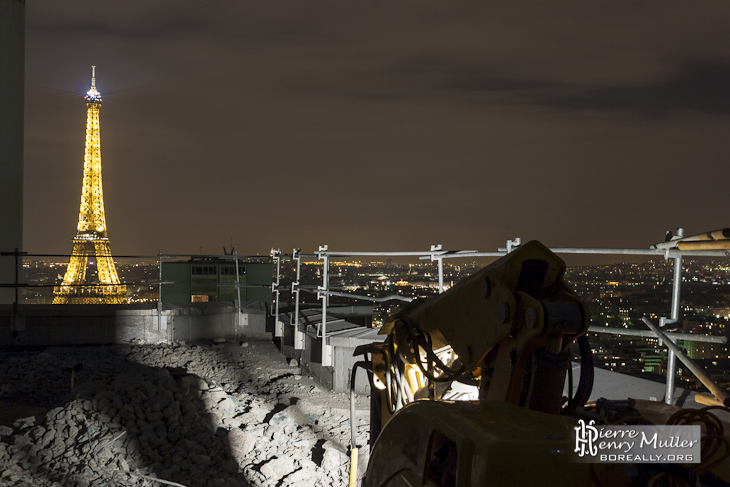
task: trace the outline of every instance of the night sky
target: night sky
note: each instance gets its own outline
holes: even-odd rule
[[[113,254],[218,253],[233,243],[239,254],[267,254],[271,248],[311,252],[324,243],[334,250],[426,250],[436,242],[448,249],[495,250],[510,238],[538,239],[551,246],[646,247],[663,239],[664,232],[682,225],[693,234],[730,225],[727,199],[730,147],[730,4],[726,1],[581,2],[571,1],[211,1],[26,1],[25,250],[32,253],[69,253],[76,230],[82,178],[86,108],[83,96],[90,86],[91,65],[97,65],[97,87],[102,94],[101,127],[104,200]]]

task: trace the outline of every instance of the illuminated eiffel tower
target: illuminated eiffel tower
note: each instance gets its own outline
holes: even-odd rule
[[[126,304],[126,286],[120,284],[110,248],[105,219],[102,186],[99,117],[102,98],[95,85],[95,66],[92,66],[91,88],[85,97],[87,109],[87,121],[83,179],[79,219],[71,257],[61,286],[54,287],[54,304]]]

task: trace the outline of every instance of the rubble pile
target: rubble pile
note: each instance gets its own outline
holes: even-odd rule
[[[40,354],[4,355],[0,361],[0,399],[21,398],[28,404],[46,407],[46,413],[17,419],[9,426],[0,426],[0,485],[43,486],[169,485],[198,486],[347,486],[349,463],[346,446],[349,440],[349,415],[346,397],[323,390],[309,378],[301,375],[295,362],[288,366],[270,342],[256,342],[248,346],[230,344],[207,346],[153,346],[147,345],[48,350]],[[358,444],[365,444],[367,415],[361,402],[358,417]],[[71,374],[77,383],[69,394]]]

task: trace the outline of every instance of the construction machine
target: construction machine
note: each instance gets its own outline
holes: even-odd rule
[[[676,467],[670,474],[667,465],[643,464],[628,467],[615,463],[600,465],[578,461],[576,453],[576,429],[579,417],[620,424],[621,420],[664,424],[682,409],[656,402],[626,399],[586,405],[594,382],[591,350],[586,335],[590,321],[588,307],[564,282],[565,263],[542,244],[532,240],[444,292],[428,300],[415,300],[389,319],[380,331],[385,340],[356,348],[355,354],[367,358],[361,363],[369,372],[371,392],[370,458],[362,487],[570,486],[667,485],[729,485],[730,472],[726,434],[703,425],[703,434],[714,437],[713,450],[703,451],[702,463]],[[580,374],[574,385],[571,363],[574,355],[579,355]]]

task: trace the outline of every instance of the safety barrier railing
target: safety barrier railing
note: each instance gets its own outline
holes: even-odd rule
[[[357,300],[380,302],[394,300],[407,301],[411,298],[395,295],[375,297],[340,292],[330,287],[329,269],[332,258],[378,257],[397,258],[409,257],[435,262],[438,278],[438,292],[444,292],[444,261],[451,259],[497,258],[504,256],[521,245],[520,238],[508,241],[496,251],[482,252],[475,250],[445,251],[441,245],[431,245],[429,250],[406,252],[399,251],[391,252],[338,251],[329,249],[327,245],[320,246],[313,254],[302,254],[300,249],[294,249],[291,254],[283,254],[278,250],[273,250],[269,256],[240,256],[236,253],[219,255],[165,254],[161,251],[156,255],[146,256],[115,256],[116,259],[156,260],[158,265],[158,280],[120,283],[128,286],[143,285],[158,286],[157,313],[160,321],[163,304],[163,286],[178,282],[162,280],[163,261],[185,257],[199,260],[212,259],[235,262],[236,275],[235,282],[218,286],[236,286],[238,298],[236,306],[241,306],[240,287],[261,287],[240,282],[238,261],[267,260],[275,264],[275,272],[270,286],[274,298],[271,312],[275,319],[275,336],[283,336],[283,324],[280,320],[281,282],[281,259],[289,259],[295,263],[295,278],[291,281],[290,292],[294,302],[294,312],[290,324],[294,326],[295,348],[302,348],[304,343],[300,320],[300,292],[310,290],[300,284],[302,260],[321,262],[322,268],[322,282],[313,290],[321,304],[321,323],[318,335],[322,338],[322,366],[332,366],[332,350],[328,344],[327,319],[330,297],[334,296]],[[675,237],[652,248],[610,248],[562,247],[549,249],[557,254],[636,256],[656,256],[674,260],[670,314],[659,318],[659,327],[668,330],[667,336],[671,341],[684,340],[711,343],[725,343],[725,338],[707,335],[673,333],[668,326],[679,322],[681,284],[682,280],[682,258],[690,257],[726,258],[730,256],[730,241],[724,233],[719,239],[713,238],[713,232],[699,236],[685,238],[681,228]],[[49,287],[58,285],[35,285],[20,282],[18,272],[20,259],[35,257],[68,258],[68,255],[30,254],[16,250],[12,252],[1,252],[0,256],[15,258],[15,279],[13,283],[0,283],[0,287],[15,287],[14,306],[18,305],[18,290],[25,287]],[[668,346],[665,402],[672,403],[676,370],[676,353]],[[590,326],[589,332],[660,338],[651,330],[632,330]]]
[[[291,285],[291,292],[295,302],[293,321],[296,348],[301,348],[303,332],[300,328],[299,317],[301,262],[303,258],[322,262],[322,283],[317,288],[317,298],[322,301],[320,330],[322,366],[332,366],[332,350],[327,341],[327,313],[330,295],[374,302],[381,302],[389,299],[410,300],[401,296],[375,297],[344,293],[330,289],[329,276],[329,266],[332,258],[376,257],[414,257],[435,262],[438,270],[438,292],[444,292],[444,273],[443,264],[445,259],[454,259],[491,257],[496,258],[504,256],[520,246],[521,239],[507,240],[506,246],[491,252],[443,250],[442,245],[432,245],[428,251],[398,252],[333,251],[326,245],[321,245],[314,254],[304,255],[296,248],[288,257],[296,262],[296,276]],[[728,340],[724,337],[708,335],[675,333],[669,325],[679,323],[680,299],[682,276],[682,258],[690,257],[730,258],[730,230],[726,229],[697,236],[685,237],[681,227],[672,238],[651,248],[612,248],[562,247],[549,249],[556,254],[635,256],[661,257],[673,260],[671,304],[668,316],[660,317],[658,326],[669,332],[663,337],[674,343],[678,340],[724,344]],[[674,396],[677,354],[674,347],[668,345],[665,403],[674,404]],[[637,330],[591,326],[588,332],[639,336],[657,338],[662,344],[662,338],[651,330]],[[279,265],[273,287],[276,297],[276,321],[279,326]],[[272,252],[278,262],[288,256],[276,250]],[[278,337],[283,330],[277,330]]]

